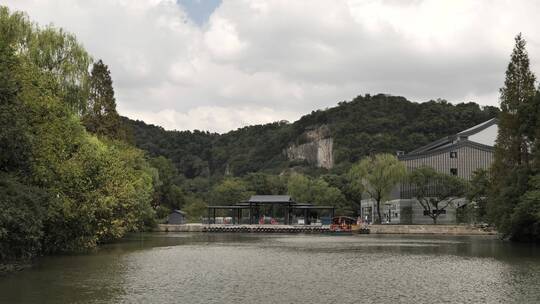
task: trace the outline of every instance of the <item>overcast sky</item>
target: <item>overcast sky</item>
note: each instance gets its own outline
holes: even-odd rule
[[[96,60],[101,58],[111,69],[119,111],[123,115],[162,126],[167,129],[196,129],[223,132],[250,124],[271,122],[284,119],[292,121],[313,110],[332,106],[361,94],[389,93],[420,102],[438,98],[446,99],[454,103],[472,101],[485,105],[498,105],[498,90],[502,85],[515,34],[522,32],[526,40],[533,71],[540,72],[540,1],[448,1],[394,0],[380,1],[358,0],[299,1],[283,0],[179,0],[1,0],[11,8],[25,11],[41,25],[52,23],[74,33]]]

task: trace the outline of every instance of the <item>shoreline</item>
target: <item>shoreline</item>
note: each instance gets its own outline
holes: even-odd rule
[[[209,225],[205,224],[158,224],[158,226],[151,231],[156,232],[193,232],[216,233],[220,232],[249,233],[327,233],[330,227],[326,226],[310,226],[288,225],[225,225],[213,224]],[[394,225],[390,224],[386,225],[377,225],[373,224],[368,226],[371,234],[392,234],[415,235],[449,235],[453,236],[458,235],[497,235],[497,231],[490,229],[486,229],[469,225]]]

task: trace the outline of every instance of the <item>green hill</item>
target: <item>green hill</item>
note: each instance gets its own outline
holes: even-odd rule
[[[148,151],[151,156],[161,155],[171,159],[175,165],[187,178],[219,176],[226,174],[241,176],[251,172],[262,171],[272,173],[278,173],[290,167],[299,167],[308,170],[327,170],[318,168],[306,161],[289,159],[284,151],[290,146],[310,142],[310,138],[305,136],[306,132],[325,126],[326,136],[334,141],[332,150],[334,166],[330,171],[342,171],[352,163],[367,155],[380,152],[409,151],[444,136],[458,132],[496,116],[499,108],[489,106],[481,107],[475,103],[463,103],[454,105],[442,100],[419,103],[409,101],[403,97],[379,94],[374,96],[359,96],[348,102],[341,102],[335,107],[314,111],[302,117],[294,123],[280,122],[245,127],[222,134],[199,131],[167,131],[160,127],[124,118],[125,122],[132,126],[135,144],[140,148]]]

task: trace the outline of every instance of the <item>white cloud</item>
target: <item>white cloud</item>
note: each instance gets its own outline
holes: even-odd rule
[[[540,34],[536,20],[540,12],[540,1],[527,1],[347,0],[336,1],[238,0],[224,1],[213,13],[203,27],[197,26],[174,0],[7,0],[8,7],[27,11],[31,18],[42,24],[53,23],[75,33],[95,58],[102,58],[112,70],[120,113],[173,129],[206,129],[222,132],[249,124],[285,119],[294,120],[314,109],[327,107],[360,94],[381,92],[404,96],[417,102],[442,97],[453,102],[474,101],[484,104],[497,105],[498,88],[503,84],[504,74],[516,33],[522,32],[527,40],[533,71],[540,72]]]
[[[197,107],[181,113],[171,109],[166,109],[155,112],[150,112],[146,111],[140,112],[135,112],[127,110],[126,113],[131,117],[136,117],[148,123],[153,124],[160,125],[167,129],[173,129],[178,125],[186,126],[186,129],[211,130],[216,130],[216,125],[225,130],[229,130],[254,124],[263,123],[267,123],[296,118],[295,113],[285,112],[279,112],[267,107],[249,107],[233,108],[213,106],[205,106],[201,107]]]

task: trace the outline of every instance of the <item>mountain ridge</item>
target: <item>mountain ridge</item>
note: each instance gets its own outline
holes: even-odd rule
[[[382,152],[409,151],[446,135],[455,133],[494,117],[498,114],[499,109],[491,106],[481,106],[471,102],[454,105],[444,100],[431,101],[420,103],[409,101],[404,97],[385,94],[370,95],[366,94],[349,101],[339,102],[336,106],[313,111],[292,123],[281,121],[271,123],[247,126],[221,134],[207,131],[168,131],[161,127],[123,117],[124,122],[132,127],[134,142],[138,147],[148,152],[150,156],[164,156],[171,159],[180,172],[188,178],[222,176],[228,173],[238,177],[251,172],[263,171],[271,173],[279,173],[292,167],[298,167],[317,171],[316,166],[308,157],[287,157],[286,149],[314,141],[306,137],[306,133],[325,125],[328,129],[328,137],[333,141],[332,156],[332,166],[326,166],[326,170],[343,170],[364,156]]]

